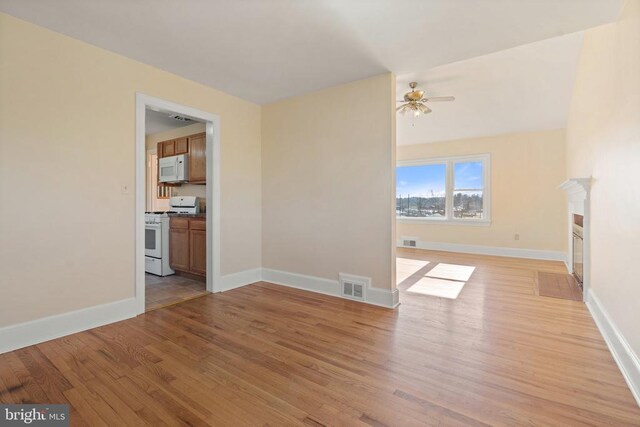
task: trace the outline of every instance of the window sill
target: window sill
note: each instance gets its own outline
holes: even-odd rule
[[[395,218],[397,223],[409,223],[431,225],[471,226],[487,227],[491,225],[491,220],[487,219],[477,220],[465,220],[428,218],[422,218],[403,217],[399,218]]]

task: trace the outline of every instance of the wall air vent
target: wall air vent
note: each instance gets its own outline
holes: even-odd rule
[[[341,273],[339,275],[339,279],[342,295],[347,298],[365,301],[366,299],[366,289],[370,286],[371,280],[370,278]]]
[[[418,239],[417,237],[409,236],[401,236],[400,240],[401,242],[401,246],[406,247],[417,247],[417,243]]]

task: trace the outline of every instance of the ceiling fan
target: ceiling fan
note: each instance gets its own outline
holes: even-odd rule
[[[404,104],[396,108],[397,111],[404,115],[408,111],[413,111],[414,116],[418,116],[421,114],[427,114],[433,112],[429,107],[425,105],[428,102],[433,102],[452,101],[456,99],[452,96],[430,97],[424,98],[424,90],[414,90],[417,86],[417,82],[410,82],[409,86],[412,90],[404,95],[404,99],[396,102],[403,102]]]

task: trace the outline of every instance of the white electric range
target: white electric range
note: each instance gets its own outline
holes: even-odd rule
[[[165,276],[175,274],[175,272],[170,266],[169,253],[169,223],[170,219],[167,213],[180,214],[195,214],[200,213],[199,198],[194,196],[178,196],[176,197],[171,197],[169,202],[170,210],[166,212],[145,212],[145,271],[160,276]]]
[[[145,271],[160,276],[166,276],[176,273],[171,268],[169,262],[169,218],[166,212],[145,212]]]

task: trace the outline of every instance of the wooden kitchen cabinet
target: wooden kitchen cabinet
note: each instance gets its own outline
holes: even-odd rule
[[[188,137],[189,153],[189,183],[206,183],[206,137],[205,133],[198,134]]]
[[[206,275],[206,230],[195,230],[189,230],[190,248],[190,271],[195,274],[199,274]]]
[[[205,217],[180,217],[172,216],[170,219],[170,267],[176,271],[204,277],[206,277],[206,262],[207,258],[206,249],[206,222]]]
[[[158,157],[166,157],[175,155],[175,140],[170,140],[168,141],[160,142],[158,145]]]
[[[184,137],[179,138],[172,140],[164,141],[157,143],[157,151],[158,159],[165,157],[183,154],[187,154],[189,161],[189,183],[202,184],[206,183],[206,133],[200,133]]]
[[[174,140],[174,151],[175,155],[184,154],[189,153],[189,141],[187,137],[184,137]]]
[[[190,262],[189,257],[189,230],[185,229],[178,229],[170,228],[170,265],[172,269],[185,271],[189,270],[189,266]]]

